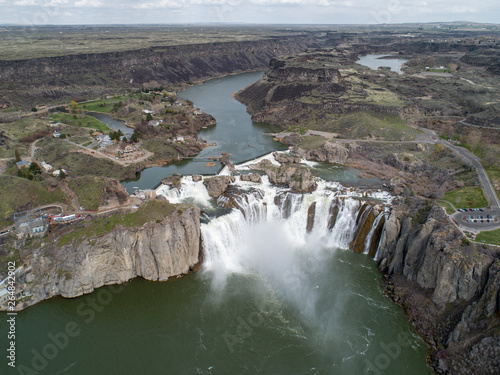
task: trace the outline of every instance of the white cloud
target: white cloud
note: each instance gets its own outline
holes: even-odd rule
[[[453,13],[475,13],[479,11],[475,8],[466,6],[456,6],[451,9],[452,14]]]
[[[133,7],[139,9],[148,9],[169,8],[177,8],[181,7],[181,4],[174,0],[161,0],[157,1],[154,1],[142,3],[134,4]]]
[[[103,3],[99,0],[79,0],[75,2],[74,6],[77,7],[99,7],[103,5]]]
[[[49,13],[50,22],[63,23],[68,21],[63,19],[55,21],[56,16],[60,16],[65,10],[74,14],[71,23],[90,23],[94,21],[99,23],[176,22],[202,22],[221,21],[225,22],[300,23],[373,23],[375,17],[377,23],[441,21],[452,21],[458,19],[464,19],[477,22],[498,22],[500,11],[497,0],[483,0],[473,3],[468,0],[432,0],[349,0],[113,0],[0,0],[2,10],[7,9],[0,16],[0,22],[19,22],[18,19],[32,18],[36,15]],[[100,8],[113,8],[115,12],[94,12]]]
[[[14,2],[14,5],[19,6],[35,6],[40,5],[38,1],[39,0],[18,0]]]

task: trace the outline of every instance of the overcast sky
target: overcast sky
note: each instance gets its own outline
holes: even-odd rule
[[[0,0],[0,23],[33,24],[109,24],[217,22],[334,24],[366,23],[370,24],[387,23],[448,21],[461,20],[496,23],[500,22],[500,0],[471,1],[467,0],[319,0],[131,0]]]

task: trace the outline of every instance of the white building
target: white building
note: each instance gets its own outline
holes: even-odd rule
[[[114,144],[113,143],[113,142],[109,136],[110,135],[105,135],[101,134],[97,136],[96,139],[98,142],[99,148],[106,148]]]
[[[53,167],[49,164],[44,161],[43,160],[40,164],[40,165],[47,174],[51,169],[52,171]]]

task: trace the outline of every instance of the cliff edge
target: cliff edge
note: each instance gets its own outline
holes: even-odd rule
[[[154,281],[164,281],[172,277],[186,274],[193,270],[200,261],[200,224],[199,219],[200,209],[193,205],[172,205],[165,201],[155,200],[154,208],[158,213],[158,205],[163,212],[163,219],[157,219],[152,214],[152,220],[137,226],[127,226],[137,220],[137,213],[129,214],[111,230],[103,234],[95,234],[96,229],[91,225],[108,226],[117,220],[114,215],[70,233],[72,240],[68,240],[62,235],[59,240],[46,243],[39,248],[30,245],[24,253],[20,253],[25,267],[17,276],[20,289],[31,293],[31,297],[16,306],[20,309],[57,295],[70,298],[90,293],[101,286],[124,283],[136,277]],[[94,235],[78,237],[79,231],[88,230],[93,231]],[[61,246],[62,241],[71,242]]]

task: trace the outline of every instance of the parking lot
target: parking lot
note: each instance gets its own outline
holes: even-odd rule
[[[496,209],[480,208],[475,208],[473,209],[460,209],[451,216],[460,226],[469,229],[473,231],[477,231],[492,230],[500,227],[500,222],[499,218],[500,214],[500,210]]]

